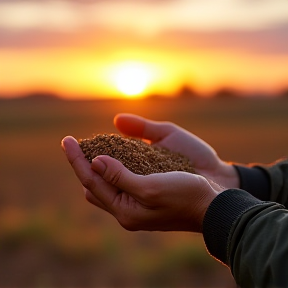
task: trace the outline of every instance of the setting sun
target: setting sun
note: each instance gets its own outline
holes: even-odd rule
[[[115,84],[118,90],[123,94],[130,97],[138,96],[142,94],[147,87],[151,78],[151,74],[148,68],[144,64],[135,62],[129,62],[121,64],[115,71],[114,78]]]

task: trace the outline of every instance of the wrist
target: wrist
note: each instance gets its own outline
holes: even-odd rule
[[[207,171],[200,172],[200,174],[212,180],[222,186],[226,188],[240,188],[240,178],[236,168],[234,167],[232,163],[226,162],[219,160],[219,162],[211,172],[211,170]]]
[[[199,231],[193,231],[202,233],[203,231],[203,223],[207,210],[216,197],[226,189],[222,187],[210,179],[208,179],[202,178],[205,179],[203,184],[202,182],[202,194],[201,201],[199,206],[199,218],[198,216],[199,222]]]
[[[264,203],[247,192],[239,189],[228,189],[215,198],[208,208],[203,221],[203,235],[206,246],[209,253],[222,262],[227,265],[230,264],[230,259],[228,253],[229,238],[235,224],[242,215],[250,209],[260,204]]]
[[[240,178],[238,173],[237,170],[232,163],[222,161],[221,167],[222,167],[220,175],[221,174],[222,176],[223,186],[227,188],[240,188]]]

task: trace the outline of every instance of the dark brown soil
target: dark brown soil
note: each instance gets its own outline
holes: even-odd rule
[[[161,173],[175,171],[183,171],[191,173],[196,173],[189,163],[189,159],[177,153],[172,152],[166,149],[148,144],[142,140],[124,137],[116,134],[98,134],[90,139],[83,139],[79,140],[79,144],[86,158],[91,162],[94,157],[101,155],[108,155],[122,162],[122,164],[135,174],[146,175],[156,173]]]

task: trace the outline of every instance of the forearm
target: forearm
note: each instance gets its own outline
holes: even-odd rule
[[[232,273],[237,283],[241,287],[287,287],[288,283],[288,277],[285,270],[288,266],[288,243],[287,239],[288,223],[288,212],[282,205],[271,202],[264,202],[254,197],[250,194],[244,191],[237,189],[229,189],[218,195],[210,205],[206,213],[203,223],[203,235],[208,251],[217,259],[230,267]]]

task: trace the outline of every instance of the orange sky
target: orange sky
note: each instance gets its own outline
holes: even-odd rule
[[[262,6],[255,7],[247,3],[239,10],[239,1],[232,1],[227,9],[227,1],[219,0],[221,15],[216,17],[211,6],[211,11],[205,10],[200,1],[183,1],[164,0],[156,2],[139,0],[138,6],[132,1],[95,1],[93,6],[82,1],[59,1],[45,0],[40,6],[38,1],[1,1],[0,3],[0,42],[0,94],[7,96],[16,96],[37,91],[45,91],[68,97],[123,97],[131,90],[140,95],[159,94],[172,95],[184,85],[189,85],[195,90],[205,94],[224,87],[229,87],[246,92],[255,92],[272,93],[288,87],[288,23],[281,18],[283,9],[288,7],[286,3],[280,1],[277,5],[267,0]],[[192,2],[197,4],[198,11],[202,16],[191,10],[191,15],[199,15],[190,20],[188,7]],[[138,83],[140,77],[145,77],[145,84]],[[53,18],[49,18],[49,9],[55,12]],[[19,15],[24,8],[28,17]],[[154,16],[150,22],[146,22],[149,15]],[[138,74],[137,69],[128,69],[132,66],[142,71]],[[118,85],[119,80],[123,82],[122,88]],[[127,81],[118,75],[126,75]],[[250,15],[254,8],[255,15]],[[137,90],[137,85],[143,89]],[[249,26],[246,19],[250,19]],[[246,21],[242,19],[244,14]],[[206,19],[208,13],[210,18]]]

